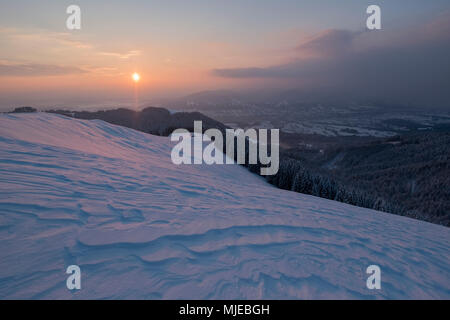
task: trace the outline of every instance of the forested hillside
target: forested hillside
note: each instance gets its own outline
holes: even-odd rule
[[[349,184],[397,204],[401,205],[408,215],[432,222],[449,225],[450,221],[450,132],[428,132],[418,134],[406,135],[389,139],[383,142],[375,143],[366,146],[347,149],[342,150],[340,158],[335,164],[331,172]]]
[[[274,184],[286,189],[312,194],[361,206],[394,213],[449,226],[450,218],[450,132],[416,132],[386,139],[379,139],[365,143],[353,141],[347,145],[336,139],[336,146],[331,146],[327,149],[316,150],[293,149],[286,151],[282,154],[283,161],[279,173],[280,177],[273,179]]]

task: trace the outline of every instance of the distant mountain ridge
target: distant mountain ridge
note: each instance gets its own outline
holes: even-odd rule
[[[203,126],[203,130],[214,128],[224,131],[227,127],[221,123],[198,112],[184,112],[172,113],[164,108],[148,107],[140,111],[135,111],[130,109],[122,108],[110,110],[92,112],[88,111],[49,110],[48,113],[55,113],[79,119],[90,120],[98,119],[112,124],[119,125],[141,131],[146,133],[164,136],[169,136],[175,129],[184,128],[193,132],[194,121],[202,121]]]

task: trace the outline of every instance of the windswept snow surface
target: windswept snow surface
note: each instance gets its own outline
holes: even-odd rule
[[[145,299],[299,299],[450,298],[450,279],[449,264],[450,232],[448,228],[300,194],[276,189],[238,165],[173,165],[170,158],[172,144],[168,138],[154,136],[98,121],[83,121],[42,113],[0,116],[0,298],[53,299],[130,298]],[[66,287],[66,267],[74,264],[81,267],[81,290],[69,291]],[[381,268],[382,290],[368,290],[366,268],[373,263]]]

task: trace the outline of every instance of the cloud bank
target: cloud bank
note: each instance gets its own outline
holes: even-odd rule
[[[304,90],[321,90],[325,93],[340,96],[350,95],[362,99],[375,99],[379,101],[412,105],[450,107],[450,13],[445,13],[428,23],[402,30],[354,31],[332,29],[324,31],[308,39],[295,47],[297,59],[276,66],[227,69],[216,69],[211,72],[218,77],[242,79],[269,79],[275,83],[280,80],[286,81],[293,87],[297,86]]]
[[[14,64],[10,63],[0,62],[0,76],[26,76],[24,77],[33,76],[52,76],[74,74],[78,74],[88,72],[80,68],[54,65],[29,63],[23,64]]]

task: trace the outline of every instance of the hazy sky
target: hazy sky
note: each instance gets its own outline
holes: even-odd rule
[[[133,101],[134,84],[131,80],[131,73],[139,72],[142,78],[138,88],[141,101],[211,89],[239,89],[265,87],[319,89],[345,93],[352,91],[371,96],[399,100],[427,101],[433,97],[432,104],[444,104],[448,101],[450,37],[450,0],[412,0],[378,1],[352,0],[272,0],[230,0],[226,1],[202,0],[127,1],[101,0],[44,1],[0,0],[0,108],[7,109],[22,105],[50,106],[59,105],[98,105]],[[366,31],[366,7],[371,4],[378,4],[382,10],[382,31]],[[82,29],[76,32],[66,29],[66,8],[72,4],[80,5],[82,14]]]

